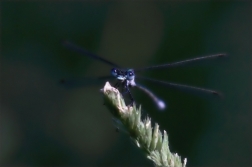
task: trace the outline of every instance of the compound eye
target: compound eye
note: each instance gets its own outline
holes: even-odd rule
[[[134,75],[135,77],[134,72],[131,68],[130,70],[127,71],[127,79],[130,80],[134,79]]]
[[[118,70],[116,68],[112,68],[111,71],[111,75],[115,77],[117,77],[118,73]]]

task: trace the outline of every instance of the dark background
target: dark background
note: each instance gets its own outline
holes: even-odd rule
[[[58,83],[61,78],[102,75],[110,74],[110,67],[66,49],[61,43],[62,40],[69,40],[95,53],[113,61],[125,67],[141,67],[177,61],[194,57],[219,53],[227,53],[230,57],[219,60],[210,61],[164,70],[142,73],[146,76],[164,80],[218,90],[224,94],[224,98],[215,98],[200,94],[192,94],[159,86],[152,83],[141,82],[166,102],[168,106],[165,112],[159,112],[150,98],[140,91],[133,91],[135,97],[154,122],[158,122],[163,130],[168,130],[170,149],[184,158],[188,157],[188,166],[251,166],[251,36],[251,5],[250,1],[204,2],[178,2],[170,1],[122,2],[88,1],[84,2],[78,1],[73,2],[41,1],[37,2],[27,1],[1,1],[1,64],[0,134],[0,166],[7,166],[11,165],[40,166],[48,165],[69,166],[152,166],[152,162],[146,159],[142,152],[134,145],[124,133],[116,133],[108,110],[103,106],[102,96],[98,90],[103,87],[104,82],[92,87],[87,87],[76,89],[66,89]]]

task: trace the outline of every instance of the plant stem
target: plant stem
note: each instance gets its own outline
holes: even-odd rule
[[[119,91],[113,87],[107,82],[102,90],[101,90],[104,95],[104,104],[109,110],[112,114],[117,122],[121,124],[128,133],[137,146],[143,150],[146,154],[148,159],[154,162],[155,166],[162,167],[185,167],[187,160],[185,157],[183,164],[181,158],[177,153],[171,153],[168,144],[168,136],[165,130],[163,133],[159,130],[159,126],[156,122],[154,128],[151,125],[151,121],[150,117],[147,117],[143,120],[141,120],[141,105],[138,109],[135,105],[133,106],[126,106],[123,98]]]

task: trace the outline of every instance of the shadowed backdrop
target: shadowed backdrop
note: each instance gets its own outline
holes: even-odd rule
[[[1,134],[0,143],[0,166],[16,165],[35,166],[48,165],[73,166],[153,166],[130,140],[127,135],[122,132],[117,133],[111,119],[111,115],[103,105],[102,97],[98,90],[104,86],[105,82],[101,82],[90,86],[73,89],[67,89],[60,84],[60,78],[75,78],[89,76],[109,75],[111,67],[107,65],[67,49],[62,45],[62,41],[68,40],[94,53],[112,61],[126,68],[142,67],[178,61],[195,57],[220,53],[226,53],[230,56],[227,58],[201,62],[174,68],[144,72],[140,75],[172,82],[185,84],[218,90],[224,94],[223,99],[192,92],[185,92],[160,86],[146,81],[140,83],[150,89],[167,104],[166,112],[159,112],[150,98],[138,90],[132,90],[133,95],[138,103],[142,105],[145,115],[149,115],[154,122],[158,122],[163,130],[168,132],[170,148],[172,152],[176,152],[183,158],[188,157],[188,166],[251,166],[251,32],[251,2],[197,2],[154,1],[140,2],[71,1],[60,2],[54,1],[40,2],[20,1],[3,1],[1,5],[1,67],[0,130]]]

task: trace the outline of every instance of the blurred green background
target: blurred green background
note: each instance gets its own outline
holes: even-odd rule
[[[142,67],[218,53],[226,53],[230,56],[224,59],[211,61],[164,70],[142,73],[146,76],[173,82],[208,88],[221,91],[224,95],[222,99],[170,89],[146,82],[140,82],[150,89],[166,102],[168,107],[165,112],[159,112],[150,98],[140,91],[133,91],[134,97],[142,106],[146,115],[151,116],[153,121],[159,123],[162,129],[168,132],[171,151],[188,158],[188,166],[251,166],[251,36],[251,2],[247,1],[217,2],[210,1],[202,2],[149,1],[144,2],[74,1],[59,2],[55,1],[1,1],[1,75],[0,82],[1,86],[0,113],[0,166],[43,166],[47,165],[70,166],[153,166],[123,132],[116,133],[110,114],[104,106],[99,89],[103,87],[104,82],[94,86],[75,89],[66,89],[59,84],[59,79],[64,78],[106,75],[110,73],[110,67],[66,49],[61,43],[64,40],[69,40],[91,51],[125,67]]]

